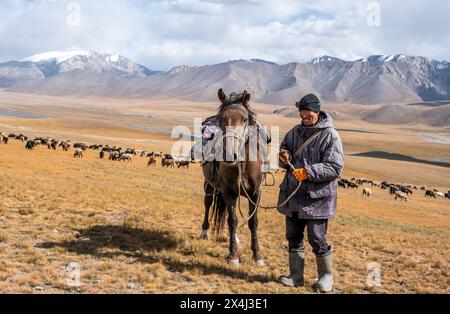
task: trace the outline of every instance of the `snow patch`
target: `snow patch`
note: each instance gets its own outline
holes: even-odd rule
[[[443,62],[441,62],[437,63],[436,68],[439,70],[444,70],[448,68],[449,68],[450,63],[445,61]]]
[[[108,55],[107,57],[107,61],[110,62],[114,63],[118,61],[120,57],[118,54],[114,54],[116,55]]]
[[[389,62],[393,60],[395,56],[393,55],[383,55],[378,58],[378,62]]]
[[[89,57],[92,53],[88,51],[71,51],[67,52],[55,51],[50,51],[52,52],[47,52],[34,55],[21,60],[20,61],[38,62],[47,61],[56,61],[56,63],[61,63],[76,56],[82,56]]]
[[[374,55],[367,57],[369,58],[364,58],[356,60],[356,61],[367,62],[373,62],[384,63],[394,61],[392,62],[397,62],[407,57],[406,56],[406,55],[399,54],[397,55]]]
[[[321,63],[330,62],[335,60],[336,61],[341,60],[339,59],[334,57],[326,56],[321,56],[323,57],[315,58],[311,59],[308,63],[313,64],[317,64]]]

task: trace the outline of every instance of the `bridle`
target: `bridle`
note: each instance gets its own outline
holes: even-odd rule
[[[220,112],[219,116],[221,115],[228,110],[238,110],[242,112],[246,115],[246,121],[243,126],[242,132],[241,133],[236,130],[234,127],[231,133],[226,130],[223,133],[222,137],[228,142],[228,138],[231,138],[238,141],[238,143],[242,143],[244,146],[246,142],[248,135],[248,128],[249,124],[250,114],[247,108],[241,103],[235,102],[237,103],[226,104],[225,106]],[[237,160],[236,160],[230,165],[235,165],[237,164]]]

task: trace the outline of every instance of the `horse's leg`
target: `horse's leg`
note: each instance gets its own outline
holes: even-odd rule
[[[257,232],[258,224],[258,215],[257,211],[255,212],[254,213],[255,207],[254,203],[255,205],[257,202],[259,197],[259,193],[256,193],[258,194],[252,196],[252,200],[250,201],[249,199],[249,216],[253,214],[253,216],[249,219],[248,224],[251,234],[251,248],[253,253],[253,257],[258,266],[265,266],[265,263],[263,258],[260,253],[259,243],[258,238]]]
[[[238,247],[236,233],[238,222],[236,212],[236,206],[237,198],[233,196],[224,197],[227,205],[228,215],[229,239],[230,243],[229,248],[230,253],[227,260],[229,264],[237,266],[239,265],[239,258],[237,253]]]
[[[209,214],[210,208],[213,202],[214,196],[214,189],[212,186],[205,182],[205,188],[204,205],[205,209],[204,218],[202,226],[202,231],[200,237],[200,239],[206,240],[208,239],[209,221]]]

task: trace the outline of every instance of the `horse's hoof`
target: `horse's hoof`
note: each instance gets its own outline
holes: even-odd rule
[[[237,266],[235,267],[239,266],[240,263],[239,258],[229,258],[228,260],[228,264],[233,266]]]
[[[258,267],[265,267],[266,265],[266,264],[264,260],[265,259],[258,259],[260,260],[256,260],[256,263]]]
[[[202,240],[208,240],[208,231],[206,230],[202,230],[202,231],[199,238]]]

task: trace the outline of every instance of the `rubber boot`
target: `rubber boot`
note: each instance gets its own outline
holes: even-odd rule
[[[282,284],[288,287],[295,287],[304,286],[304,263],[305,255],[304,250],[296,252],[289,252],[289,263],[290,275],[286,276],[287,275],[282,275],[279,279]]]
[[[317,290],[321,292],[331,292],[333,285],[333,275],[332,271],[333,267],[333,252],[331,251],[321,256],[316,256],[316,260],[319,279],[317,281],[315,285]]]

